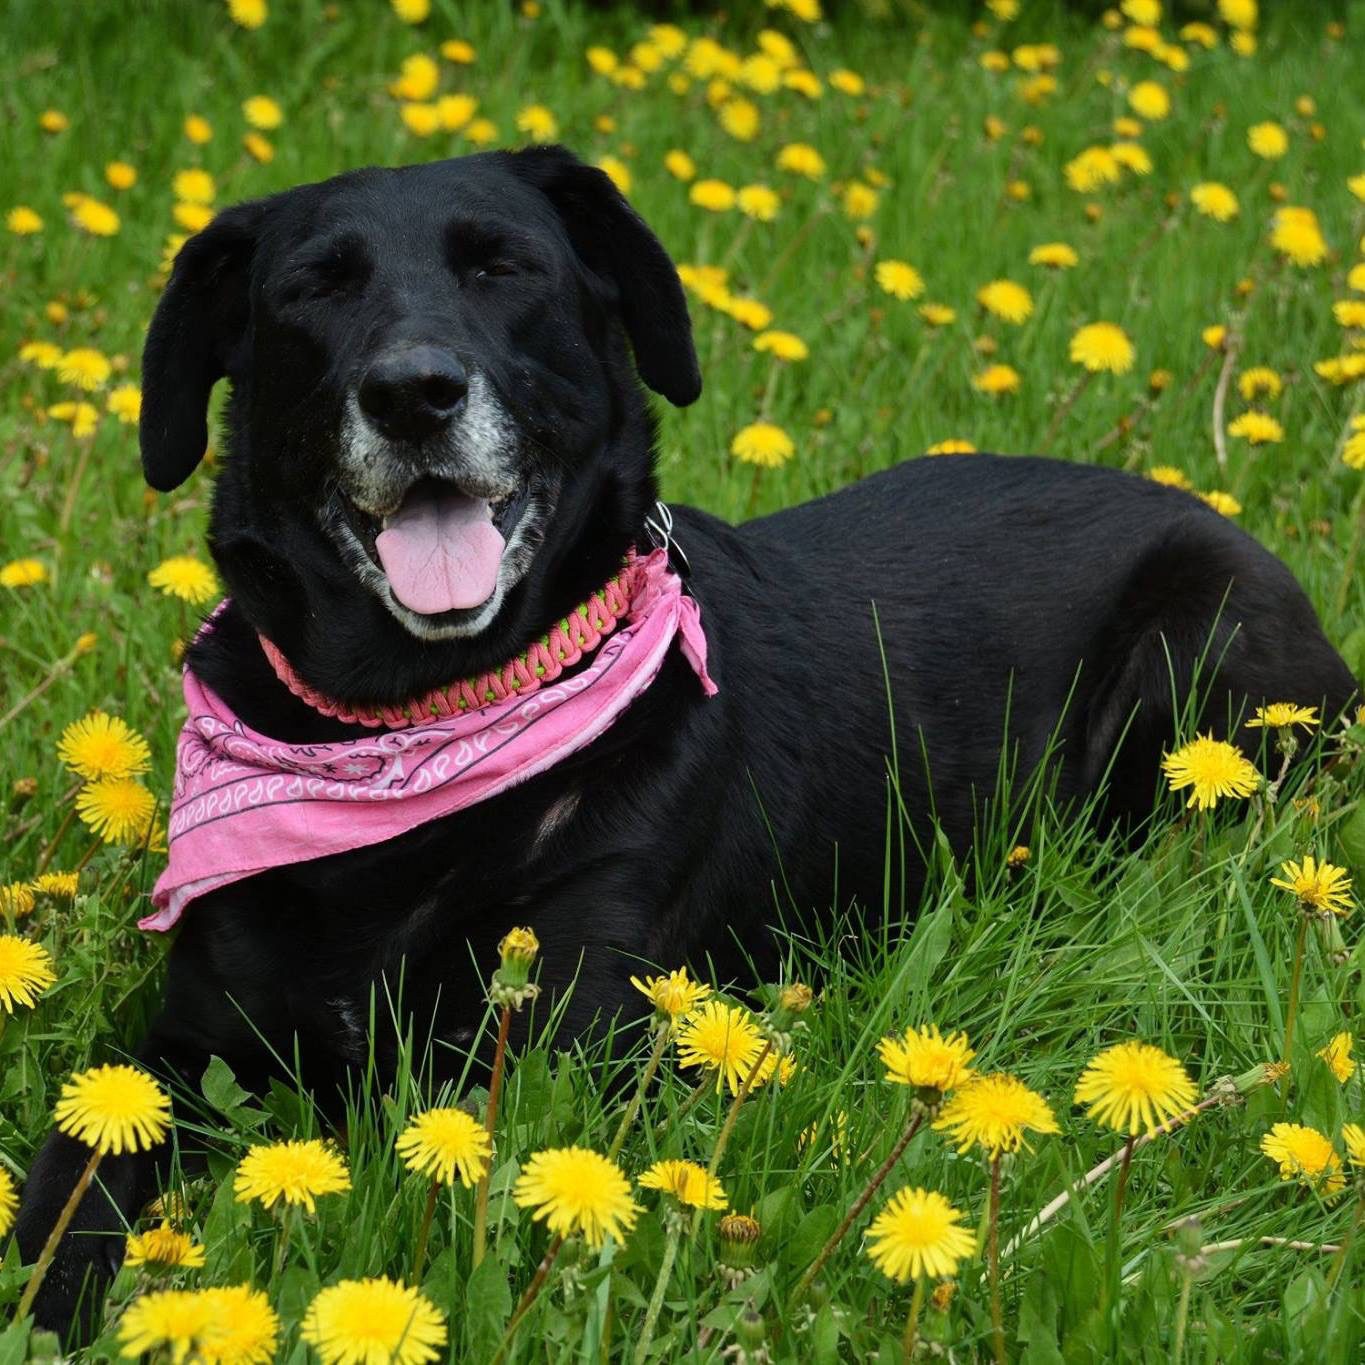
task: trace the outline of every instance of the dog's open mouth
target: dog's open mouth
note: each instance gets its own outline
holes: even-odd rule
[[[529,494],[526,483],[497,501],[465,491],[458,484],[444,479],[424,478],[410,486],[396,510],[381,518],[367,513],[343,496],[346,518],[358,540],[385,575],[394,598],[411,611],[428,616],[480,607],[494,594],[507,541],[526,508]]]

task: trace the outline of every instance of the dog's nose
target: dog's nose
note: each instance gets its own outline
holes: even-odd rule
[[[358,399],[362,411],[387,437],[415,440],[434,434],[447,424],[468,393],[468,378],[465,368],[452,353],[433,346],[415,346],[387,352],[373,361],[359,386]]]

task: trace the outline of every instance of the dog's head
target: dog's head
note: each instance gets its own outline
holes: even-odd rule
[[[210,390],[224,375],[231,381],[226,458],[216,492],[211,543],[228,583],[255,625],[277,640],[309,680],[343,694],[399,692],[422,681],[400,668],[343,667],[336,640],[372,655],[419,642],[417,674],[498,662],[516,635],[544,628],[537,616],[564,611],[554,580],[567,565],[609,567],[638,529],[653,493],[649,424],[629,360],[647,385],[680,406],[699,396],[700,380],[684,296],[668,254],[607,177],[559,148],[534,148],[396,169],[363,170],[226,210],[183,246],[149,331],[143,361],[142,459],[148,483],[166,491],[186,480],[205,453]]]

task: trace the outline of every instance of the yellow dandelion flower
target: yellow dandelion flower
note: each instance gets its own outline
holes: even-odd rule
[[[0,567],[0,586],[10,589],[34,586],[46,582],[48,575],[45,565],[39,560],[32,558],[22,558],[7,563]]]
[[[1135,175],[1144,176],[1151,173],[1153,166],[1149,153],[1139,143],[1132,141],[1120,141],[1113,144],[1110,149],[1111,154],[1120,165]]]
[[[131,188],[137,181],[137,169],[129,163],[121,161],[112,161],[105,166],[104,173],[106,182],[113,188],[117,190],[125,190]]]
[[[640,1187],[661,1190],[677,1199],[682,1204],[693,1208],[720,1209],[727,1207],[728,1200],[720,1181],[695,1162],[684,1160],[662,1160],[654,1163],[637,1178]]]
[[[1083,326],[1072,337],[1069,350],[1070,359],[1092,373],[1106,372],[1116,374],[1126,373],[1132,367],[1135,357],[1134,347],[1124,331],[1115,324],[1101,321]]]
[[[43,872],[31,884],[36,893],[59,899],[72,900],[77,893],[80,873],[76,872]]]
[[[200,1335],[195,1359],[206,1365],[268,1365],[275,1360],[280,1323],[265,1293],[246,1284],[211,1288],[199,1291],[209,1310],[209,1322]]]
[[[1328,247],[1316,216],[1311,209],[1297,206],[1285,206],[1277,211],[1272,224],[1271,245],[1294,264],[1303,267],[1311,267],[1322,263],[1328,255]]]
[[[1284,128],[1276,121],[1264,121],[1249,128],[1247,134],[1247,143],[1253,153],[1264,159],[1277,159],[1284,156],[1288,150],[1288,137]]]
[[[492,1149],[485,1127],[467,1112],[457,1108],[433,1108],[413,1117],[394,1144],[409,1170],[443,1184],[452,1185],[457,1174],[465,1188],[472,1188],[488,1170]]]
[[[183,1361],[198,1340],[209,1328],[213,1315],[212,1305],[200,1292],[186,1290],[165,1290],[142,1295],[131,1304],[120,1321],[118,1335],[122,1357],[137,1359],[163,1348],[168,1350],[173,1361]]]
[[[1228,517],[1234,517],[1240,515],[1243,510],[1242,504],[1233,496],[1225,491],[1216,490],[1199,493],[1198,498],[1221,515]]]
[[[932,327],[939,327],[948,326],[956,320],[956,310],[948,306],[935,302],[929,302],[920,306],[917,311],[921,319],[928,325]]]
[[[920,1090],[934,1090],[942,1094],[961,1084],[974,1074],[967,1065],[974,1055],[964,1031],[944,1036],[936,1025],[931,1024],[921,1028],[908,1028],[902,1038],[894,1035],[881,1038],[877,1052],[886,1070],[885,1080]]]
[[[940,1194],[920,1188],[906,1188],[897,1192],[870,1225],[867,1234],[867,1254],[882,1273],[903,1284],[922,1276],[936,1278],[954,1275],[960,1261],[975,1253],[977,1246],[975,1234],[960,1225],[963,1215]]]
[[[533,1218],[545,1222],[550,1231],[560,1237],[580,1233],[591,1248],[599,1249],[608,1236],[619,1242],[634,1225],[641,1208],[631,1199],[629,1182],[615,1163],[591,1149],[571,1147],[537,1152],[529,1158],[513,1188],[513,1200],[519,1207],[531,1210]]]
[[[17,935],[0,933],[0,1007],[6,1013],[13,1014],[16,1006],[32,1008],[38,999],[57,979],[52,967],[52,958],[45,947]]]
[[[558,122],[553,113],[545,105],[532,104],[522,108],[516,116],[516,128],[535,141],[550,141],[558,136],[559,128]]]
[[[412,102],[425,101],[435,94],[440,82],[440,68],[436,61],[426,53],[415,53],[404,59],[400,66],[398,77],[388,85],[389,93],[396,99]]]
[[[803,361],[809,357],[809,348],[801,338],[790,332],[779,330],[767,330],[757,334],[752,345],[756,351],[772,354],[776,359],[792,363]]]
[[[977,453],[977,447],[970,441],[960,438],[950,438],[928,445],[923,453],[928,456],[960,455]]]
[[[144,1072],[128,1065],[103,1065],[73,1075],[64,1085],[53,1114],[59,1130],[106,1155],[150,1149],[164,1140],[170,1124],[170,1100],[160,1086]]]
[[[1156,483],[1186,491],[1192,491],[1195,485],[1186,473],[1177,467],[1169,466],[1155,466],[1145,476]]]
[[[79,792],[76,799],[76,809],[81,821],[106,843],[118,843],[140,838],[147,833],[155,812],[156,802],[152,792],[132,777],[113,778],[107,777],[88,782]]]
[[[129,1234],[126,1239],[125,1264],[136,1267],[145,1265],[157,1268],[196,1268],[205,1265],[205,1248],[195,1243],[189,1235],[176,1230],[166,1221],[160,1225],[140,1234]]]
[[[871,217],[876,211],[879,201],[879,196],[875,188],[854,180],[845,186],[841,196],[842,207],[846,215],[855,221]]]
[[[0,914],[7,919],[17,919],[32,913],[36,905],[35,890],[31,883],[18,881],[0,885]]]
[[[1238,382],[1239,391],[1245,401],[1250,402],[1263,395],[1273,399],[1280,397],[1283,386],[1281,378],[1275,370],[1264,366],[1257,366],[1246,369],[1239,377]]]
[[[95,711],[66,726],[57,747],[57,755],[66,767],[84,779],[125,778],[146,771],[150,763],[150,750],[145,739],[121,718]]]
[[[32,235],[42,232],[44,224],[39,214],[27,205],[18,205],[9,211],[6,222],[9,231],[17,236]]]
[[[343,1281],[322,1290],[313,1300],[305,1315],[300,1333],[304,1341],[314,1346],[325,1365],[420,1365],[443,1357],[447,1333],[444,1315],[415,1288],[381,1277]]]
[[[733,187],[723,181],[712,178],[699,180],[692,183],[689,190],[689,201],[696,206],[710,212],[723,212],[735,207],[736,193]]]
[[[470,65],[476,61],[477,55],[475,46],[466,40],[452,39],[442,43],[440,47],[440,54],[447,60],[453,63],[463,65]]]
[[[175,173],[172,182],[172,190],[178,200],[188,203],[204,205],[211,204],[216,195],[216,184],[212,175],[201,168],[188,168]]]
[[[790,437],[780,426],[766,422],[757,422],[742,428],[733,438],[730,448],[731,455],[742,461],[763,467],[778,468],[794,455],[795,447]]]
[[[400,117],[406,128],[417,137],[428,137],[434,135],[440,127],[440,113],[436,103],[414,102],[405,102],[400,109]]]
[[[0,1166],[0,1238],[6,1237],[14,1222],[18,1206],[18,1192],[14,1181],[7,1170]]]
[[[1091,193],[1105,185],[1117,183],[1121,177],[1121,166],[1107,147],[1093,146],[1085,149],[1063,167],[1064,176],[1069,187],[1076,192],[1086,194]]]
[[[1255,410],[1248,410],[1229,423],[1227,430],[1229,435],[1237,438],[1244,439],[1253,445],[1282,442],[1284,438],[1284,429],[1276,419],[1268,414]]]
[[[1226,186],[1217,182],[1201,182],[1191,188],[1190,199],[1197,212],[1220,223],[1227,223],[1239,214],[1239,204],[1235,193]]]
[[[995,396],[1017,393],[1021,385],[1021,378],[1017,370],[1008,364],[998,363],[989,366],[972,377],[971,382],[973,387],[984,394]]]
[[[629,977],[632,986],[648,998],[659,1015],[673,1021],[689,1014],[711,994],[710,986],[690,979],[686,968],[680,968],[664,976],[649,976],[643,980],[634,976]]]
[[[1132,1136],[1161,1127],[1196,1104],[1197,1091],[1181,1063],[1157,1047],[1132,1040],[1103,1050],[1086,1065],[1075,1090],[1075,1103],[1086,1107],[1087,1116],[1118,1132]]]
[[[1346,1148],[1348,1159],[1353,1166],[1360,1167],[1365,1167],[1365,1127],[1350,1123],[1343,1125],[1342,1132],[1343,1142]]]
[[[990,282],[979,289],[976,296],[978,302],[985,311],[1007,322],[1017,325],[1023,323],[1033,312],[1033,302],[1028,289],[1008,279],[999,279]]]
[[[1167,117],[1170,111],[1171,103],[1168,91],[1156,81],[1145,80],[1134,85],[1128,95],[1129,105],[1138,116],[1148,121],[1158,121]]]
[[[91,348],[76,348],[63,354],[57,365],[58,378],[63,382],[74,384],[87,391],[98,389],[106,383],[112,370],[109,360],[98,350]]]
[[[271,131],[279,128],[284,120],[283,111],[277,101],[267,95],[258,95],[247,98],[241,106],[243,115],[247,123],[252,127],[262,131]]]
[[[875,271],[876,282],[883,291],[900,300],[911,300],[919,297],[924,291],[924,282],[919,270],[903,260],[887,259],[878,262]]]
[[[1174,792],[1191,789],[1187,806],[1208,809],[1227,796],[1248,797],[1260,787],[1260,774],[1236,747],[1210,736],[1200,736],[1162,758],[1162,767]]]
[[[125,384],[117,386],[109,392],[106,402],[107,410],[121,422],[128,425],[137,425],[140,419],[141,409],[141,390],[137,384]]]
[[[194,605],[205,604],[219,593],[218,581],[212,569],[202,561],[192,556],[174,556],[163,561],[148,573],[147,578],[149,585],[162,591],[165,595],[174,597]]]
[[[256,30],[263,26],[268,17],[268,8],[266,0],[227,0],[227,7],[231,20],[241,27],[250,30]]]
[[[43,131],[53,134],[63,132],[69,128],[69,120],[66,114],[59,110],[50,108],[43,111],[39,116],[38,122]]]
[[[1349,329],[1365,329],[1365,300],[1357,300],[1350,299],[1338,301],[1333,304],[1333,317],[1341,327]]]
[[[695,161],[687,152],[681,149],[674,148],[667,152],[664,158],[664,166],[668,173],[676,179],[685,183],[693,180],[697,173]]]
[[[604,172],[613,183],[621,194],[625,195],[629,194],[632,184],[632,178],[628,166],[618,157],[608,155],[600,158],[597,163],[597,167]]]
[[[1072,269],[1079,263],[1078,253],[1068,244],[1061,242],[1050,242],[1037,245],[1029,252],[1028,263],[1055,269]]]
[[[830,72],[827,78],[829,85],[833,88],[852,97],[860,97],[866,93],[866,87],[865,82],[861,76],[851,70],[840,68]]]
[[[699,1067],[716,1073],[717,1090],[727,1083],[732,1093],[738,1093],[763,1048],[763,1039],[750,1012],[713,1000],[703,1004],[684,1018],[678,1038],[679,1064],[684,1067]]]
[[[242,139],[242,145],[249,155],[260,164],[268,164],[274,159],[275,149],[268,139],[255,132],[247,132]]]
[[[1299,724],[1307,731],[1320,725],[1320,719],[1317,714],[1317,707],[1303,707],[1291,702],[1276,702],[1256,707],[1253,717],[1245,722],[1245,728],[1263,728],[1286,729]]]
[[[1329,1138],[1313,1127],[1279,1121],[1261,1138],[1260,1147],[1262,1153],[1277,1164],[1282,1180],[1300,1180],[1330,1199],[1345,1187],[1341,1160]]]
[[[418,25],[424,22],[429,17],[431,7],[430,0],[390,0],[391,7],[395,15],[404,23],[411,25]]]
[[[781,201],[777,193],[768,186],[761,184],[752,184],[739,188],[736,197],[736,205],[739,211],[747,217],[760,222],[770,222],[775,220],[781,208]]]
[[[766,328],[772,320],[772,310],[756,299],[728,296],[722,301],[715,305],[742,325],[756,331]]]
[[[805,143],[792,143],[781,147],[776,158],[776,165],[778,169],[813,180],[818,180],[826,174],[826,163],[822,155],[815,147]]]
[[[742,97],[727,100],[721,106],[718,112],[718,118],[721,126],[727,134],[739,141],[746,142],[752,141],[760,131],[761,119],[758,107],[751,101]]]
[[[1346,869],[1325,861],[1319,862],[1311,853],[1300,862],[1289,860],[1281,864],[1281,876],[1269,878],[1271,884],[1292,893],[1304,911],[1347,917],[1352,911],[1350,874]]]
[[[303,1205],[311,1213],[315,1212],[317,1197],[350,1190],[350,1179],[345,1161],[336,1150],[319,1140],[291,1140],[253,1147],[237,1166],[233,1184],[237,1202],[257,1200],[268,1209],[278,1202]]]
[[[48,407],[48,416],[55,420],[71,423],[72,435],[79,439],[87,437],[97,428],[100,414],[97,408],[87,402],[59,402]]]
[[[1026,1144],[1025,1132],[1049,1134],[1060,1131],[1053,1112],[1045,1099],[1013,1076],[1001,1073],[974,1076],[946,1102],[933,1126],[935,1130],[948,1132],[962,1154],[976,1144],[993,1159],[1003,1152],[1016,1152]]]
[[[120,220],[118,214],[111,207],[87,196],[82,196],[71,208],[71,217],[74,225],[92,236],[110,237],[117,234],[120,228]]]
[[[1319,1049],[1315,1055],[1324,1061],[1340,1084],[1345,1085],[1355,1073],[1356,1064],[1352,1057],[1353,1039],[1351,1033],[1344,1031],[1336,1034],[1323,1048]]]
[[[213,138],[213,128],[207,119],[197,114],[190,114],[185,119],[182,126],[184,134],[189,141],[197,145],[207,144]]]

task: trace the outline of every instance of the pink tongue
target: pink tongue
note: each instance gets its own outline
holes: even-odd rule
[[[493,524],[488,500],[452,492],[414,489],[377,539],[376,548],[393,594],[404,606],[423,615],[479,606],[493,595],[505,542]]]

